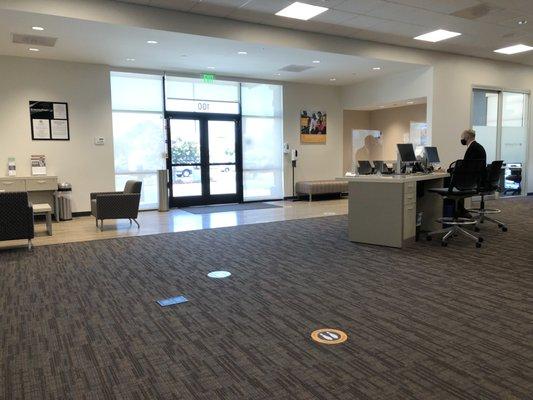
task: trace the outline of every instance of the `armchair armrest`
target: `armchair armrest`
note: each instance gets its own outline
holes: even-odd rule
[[[122,194],[124,192],[116,191],[114,192],[98,192],[90,193],[90,199],[92,200],[96,199],[97,196],[104,195],[118,194]]]

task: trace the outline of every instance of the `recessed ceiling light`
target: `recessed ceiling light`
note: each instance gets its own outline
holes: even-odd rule
[[[135,61],[135,58],[126,58],[126,61],[131,61],[129,62]]]
[[[38,31],[43,31],[44,29],[43,27],[37,26],[33,26],[32,29]]]
[[[386,107],[382,105],[380,106],[378,107],[380,108],[384,108]]]
[[[330,81],[336,81],[336,78],[332,77],[331,79],[330,77]]]
[[[381,67],[373,67],[372,70],[377,71],[381,70]]]
[[[412,105],[415,103],[412,101],[407,102],[408,105]]]
[[[318,64],[322,61],[318,60],[313,60],[312,62],[315,64]]]
[[[246,55],[249,53],[245,51],[239,51],[238,54],[241,55]]]
[[[526,19],[521,19],[516,22],[520,25],[524,25],[528,23],[528,20]]]
[[[27,50],[35,52],[39,52],[40,50],[37,48],[30,48]]]
[[[277,76],[281,76],[281,73],[276,73],[273,75]]]
[[[216,68],[213,66],[208,66],[207,69],[213,70]]]
[[[415,37],[414,39],[422,41],[432,42],[433,43],[441,41],[455,37],[461,35],[461,33],[449,31],[443,29],[439,29],[439,30],[434,31]]]
[[[328,8],[308,4],[299,2],[295,2],[275,14],[275,15],[280,16],[302,20],[308,20],[328,10]]]
[[[145,43],[150,44],[158,44],[158,42],[154,40],[149,40]]]
[[[515,45],[499,49],[493,52],[509,55],[526,52],[529,51],[533,50],[533,47],[528,46],[521,44],[517,44],[519,45]]]

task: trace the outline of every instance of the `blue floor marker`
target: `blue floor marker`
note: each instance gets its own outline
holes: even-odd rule
[[[160,306],[165,307],[169,306],[184,303],[189,301],[183,296],[176,296],[178,297],[167,298],[169,299],[158,300],[157,302]]]

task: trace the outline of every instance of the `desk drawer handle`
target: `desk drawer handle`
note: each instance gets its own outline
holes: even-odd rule
[[[46,180],[38,180],[37,182],[40,184],[42,184],[46,183]]]
[[[412,206],[410,207],[408,207],[407,210],[410,210],[408,211],[413,210],[413,207]]]

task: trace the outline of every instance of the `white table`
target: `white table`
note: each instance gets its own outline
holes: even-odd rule
[[[51,236],[52,234],[52,208],[49,204],[45,203],[43,204],[32,204],[34,216],[35,215],[45,215],[46,217],[46,224],[47,234]]]

